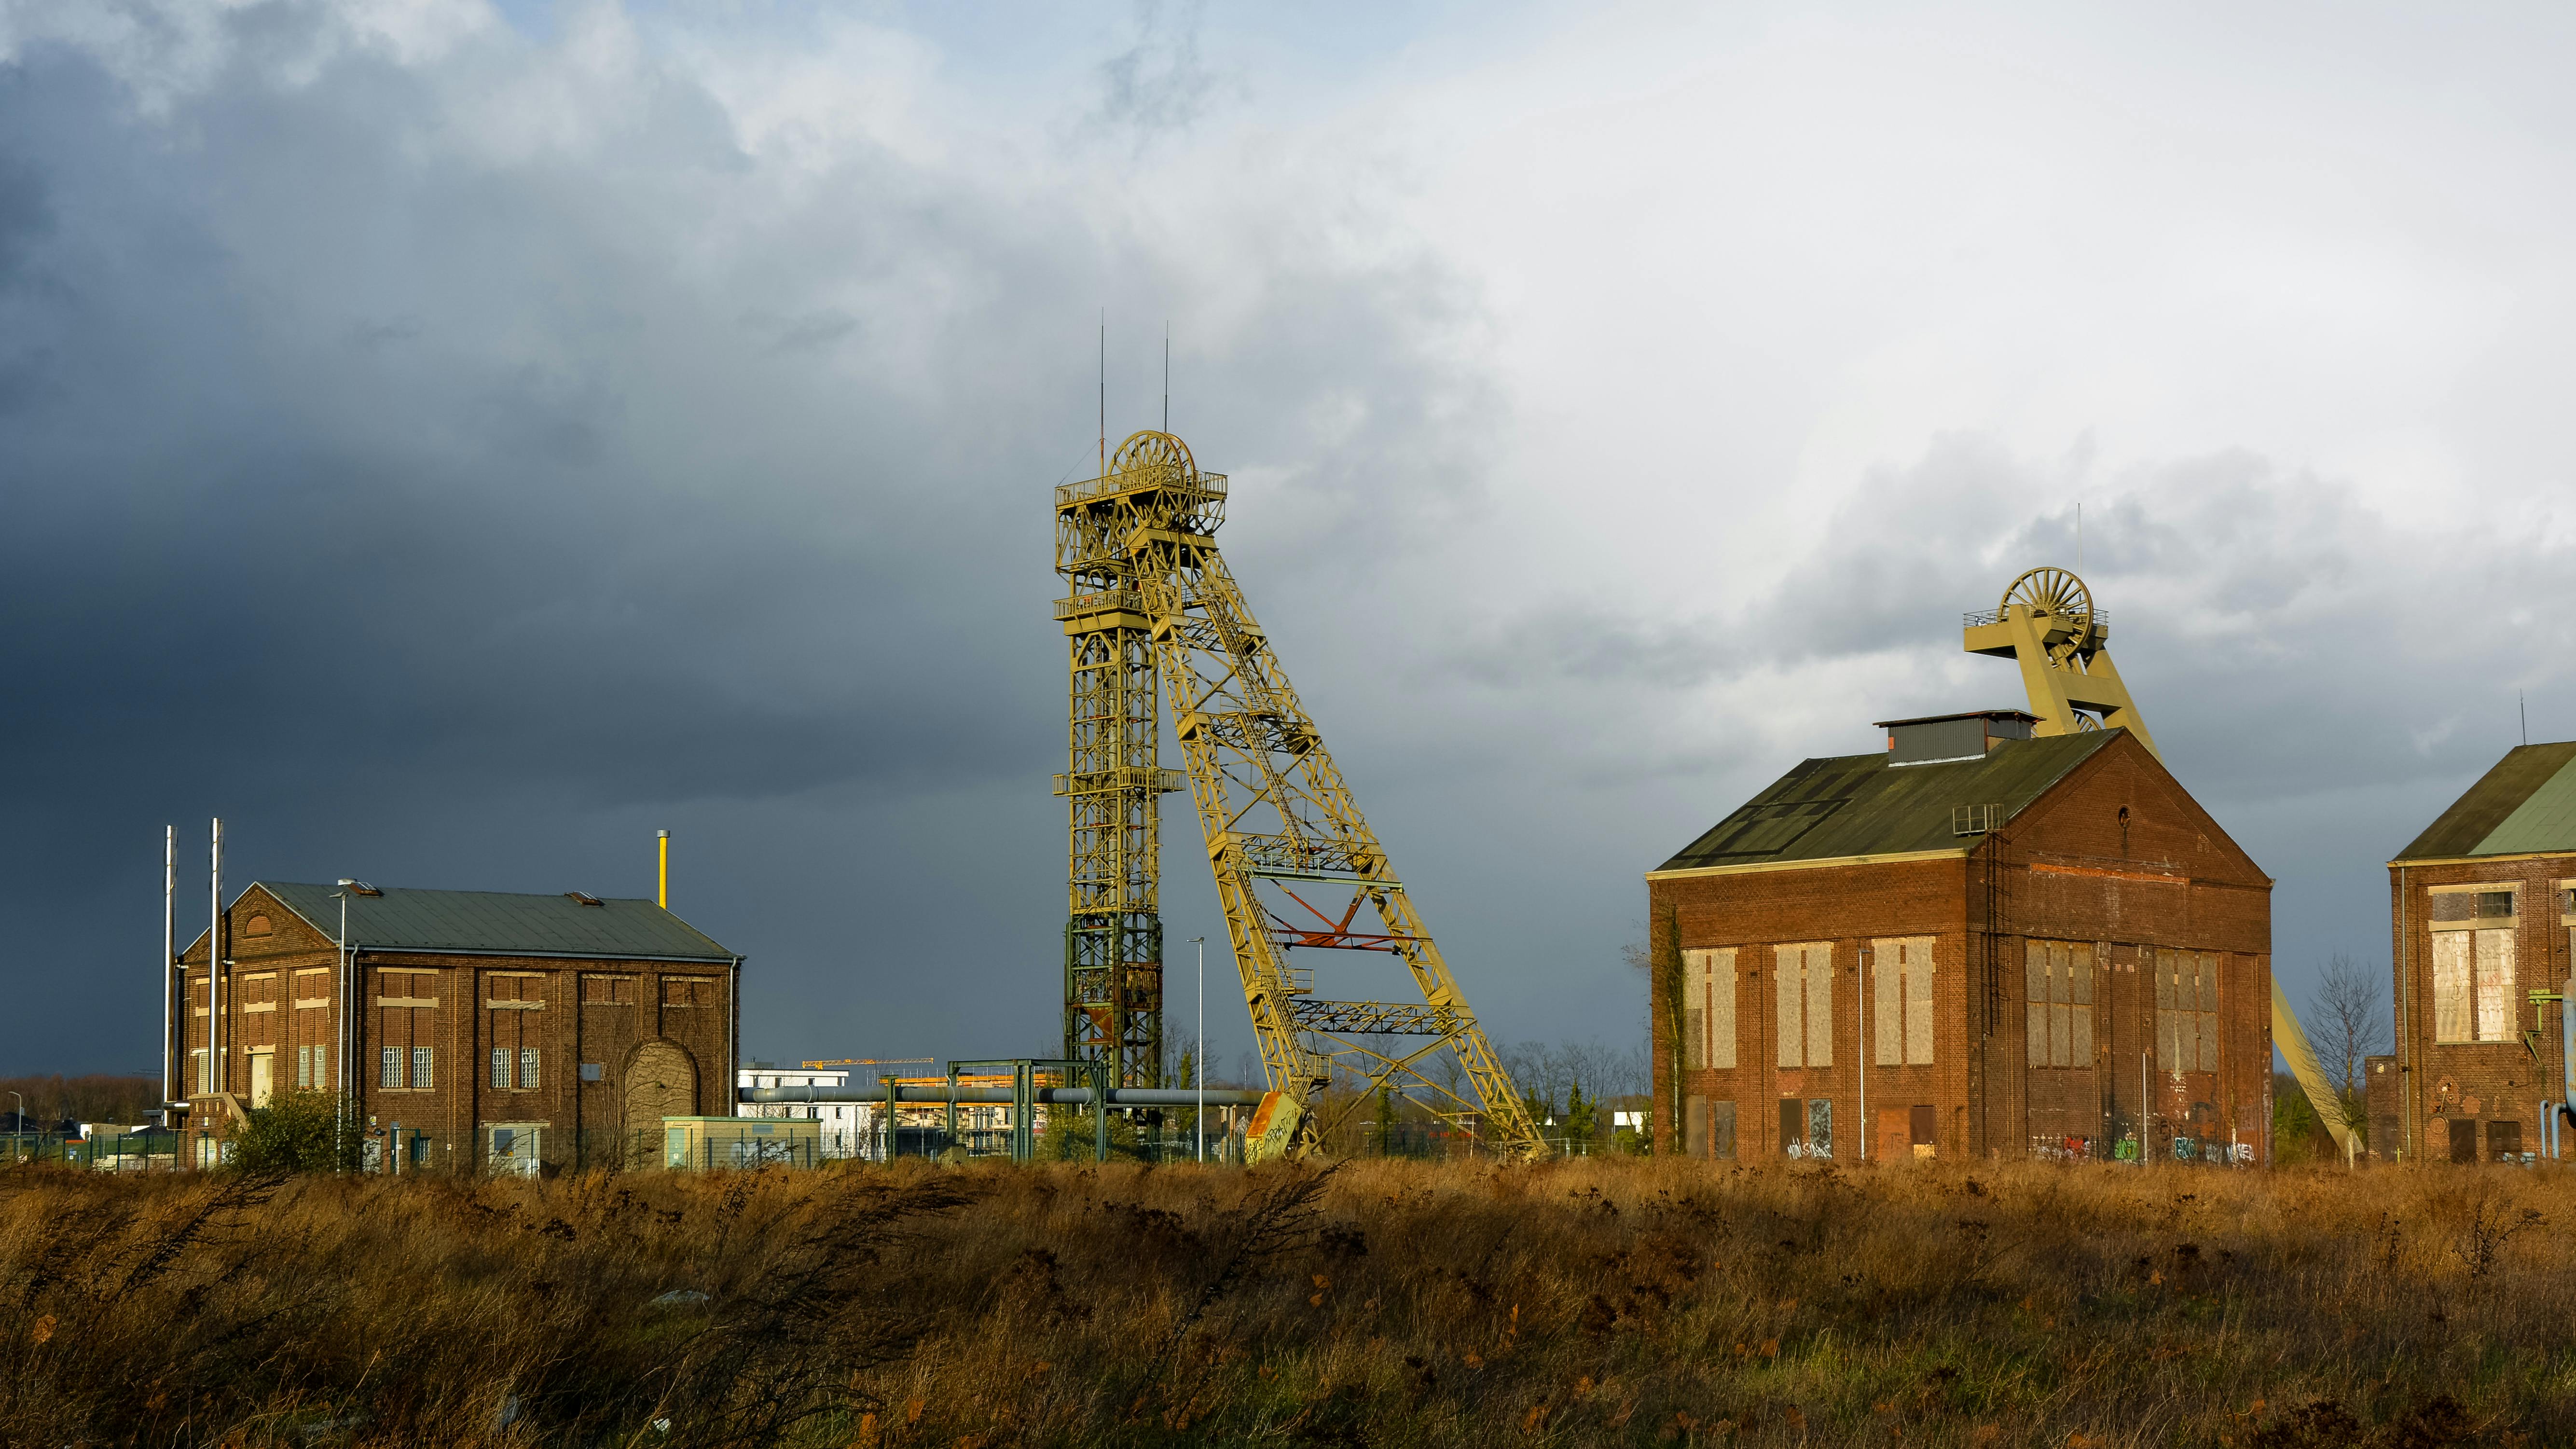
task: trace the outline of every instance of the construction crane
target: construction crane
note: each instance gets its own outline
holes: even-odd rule
[[[1056,564],[1072,592],[1055,607],[1070,640],[1070,768],[1056,786],[1070,800],[1070,913],[1066,930],[1066,1055],[1088,1059],[1116,1052],[1122,1082],[1150,1085],[1160,1055],[1161,957],[1155,800],[1182,781],[1158,762],[1157,692],[1167,700],[1271,1094],[1252,1125],[1250,1155],[1303,1155],[1337,1123],[1318,1119],[1323,1095],[1338,1077],[1354,1087],[1345,1114],[1382,1089],[1401,1094],[1453,1122],[1478,1113],[1506,1151],[1528,1157],[1544,1150],[1538,1131],[1213,542],[1228,497],[1225,475],[1202,472],[1179,437],[1149,429],[1126,438],[1095,477],[1056,489]],[[1402,965],[1412,1000],[1340,1000],[1315,995],[1312,970],[1287,964],[1299,949],[1387,955]]]
[[[2123,727],[2161,761],[2161,756],[2112,660],[2107,645],[2109,625],[2080,576],[2059,567],[2032,568],[2011,581],[1995,611],[1965,616],[1962,647],[1969,653],[2016,659],[2040,736]],[[2320,1119],[2349,1160],[2361,1150],[2359,1137],[2344,1120],[2311,1045],[2275,976],[2271,988],[2273,1038]]]

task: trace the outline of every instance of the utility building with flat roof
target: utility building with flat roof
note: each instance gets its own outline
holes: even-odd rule
[[[2372,1150],[2417,1161],[2515,1161],[2534,1147],[2533,1131],[2543,1099],[2562,1099],[2564,1045],[2557,1015],[2564,1002],[2534,1001],[2531,993],[2564,995],[2576,936],[2576,742],[2555,742],[2513,748],[2389,863],[2396,1040],[2394,1084],[2372,1094]]]
[[[2267,1161],[2271,1071],[2270,880],[2132,733],[2119,727],[2033,738],[2033,715],[2004,709],[1889,722],[1883,752],[1804,761],[1647,875],[1657,981],[1653,1011],[1657,1150],[1717,1159],[2177,1156]]]
[[[220,951],[202,931],[180,956],[186,1006],[174,1035],[193,1135],[208,1140],[283,1090],[331,1091],[352,1102],[381,1164],[405,1170],[533,1172],[548,1166],[659,1161],[663,1118],[730,1115],[738,1047],[737,996],[742,959],[651,900],[254,882],[219,915]]]

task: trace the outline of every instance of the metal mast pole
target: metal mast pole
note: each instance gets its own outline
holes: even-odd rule
[[[180,1095],[177,1074],[185,1053],[175,1039],[179,1026],[185,1020],[175,999],[184,987],[184,975],[176,968],[175,935],[176,825],[165,826],[165,868],[164,945],[160,975],[164,1005],[164,1066],[161,1101],[165,1109]]]
[[[1193,1050],[1193,1073],[1197,1094],[1197,1102],[1194,1111],[1194,1133],[1197,1161],[1205,1162],[1204,1120],[1205,1100],[1204,1059],[1204,936],[1192,939],[1197,951],[1197,984],[1195,993],[1197,1016]]]

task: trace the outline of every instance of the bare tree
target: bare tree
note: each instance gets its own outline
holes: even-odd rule
[[[2330,956],[2311,1006],[2312,1042],[2337,1099],[2333,1104],[2316,1104],[2321,1111],[2336,1111],[2344,1125],[2356,1131],[2366,1130],[2366,1058],[2387,1051],[2392,1029],[2385,1003],[2385,973],[2370,968],[2343,951]]]

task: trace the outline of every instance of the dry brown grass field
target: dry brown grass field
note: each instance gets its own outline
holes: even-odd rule
[[[1517,1169],[1360,1161],[1336,1169],[924,1168],[728,1175],[601,1174],[544,1181],[114,1177],[52,1169],[0,1176],[0,1443],[12,1445],[426,1444],[967,1446],[1251,1444],[1426,1445],[2500,1445],[2576,1443],[2576,1176],[2504,1169],[2254,1172],[2083,1167],[1744,1170],[1617,1158]]]

